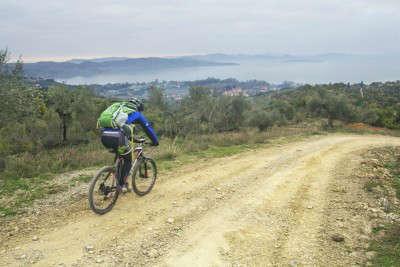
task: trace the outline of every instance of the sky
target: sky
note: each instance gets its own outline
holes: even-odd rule
[[[154,56],[172,56],[213,53],[245,53],[249,54],[268,53],[308,54],[337,52],[342,53],[400,53],[400,0],[331,0],[327,1],[315,0],[212,0],[149,0],[145,1],[123,0],[0,0],[0,49],[8,48],[14,58],[21,55],[24,61],[55,60],[117,56],[137,57]]]

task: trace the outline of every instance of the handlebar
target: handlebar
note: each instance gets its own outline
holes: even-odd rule
[[[139,137],[140,138],[133,137],[133,141],[136,143],[144,144],[148,144],[151,145],[152,143],[147,141],[145,138]]]
[[[133,142],[138,143],[145,143],[146,142],[145,138],[140,138],[142,137],[136,138],[138,137],[134,137],[132,138]]]

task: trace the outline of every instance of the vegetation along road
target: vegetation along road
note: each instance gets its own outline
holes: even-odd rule
[[[368,241],[361,239],[371,227],[371,219],[361,211],[367,197],[361,182],[352,176],[355,169],[360,167],[362,155],[367,149],[400,145],[400,138],[376,135],[356,135],[333,134],[309,137],[305,140],[265,147],[223,158],[211,159],[185,165],[167,174],[161,173],[160,178],[152,192],[143,198],[128,194],[123,196],[111,212],[103,216],[96,215],[87,209],[86,199],[82,199],[82,209],[77,217],[67,213],[59,213],[53,224],[50,213],[40,215],[43,219],[27,234],[17,234],[5,239],[1,247],[0,266],[32,264],[43,266],[85,266],[89,265],[122,266],[140,265],[179,266],[270,265],[283,266],[311,265],[326,266],[349,266],[356,263],[361,264],[367,256],[353,252]]]

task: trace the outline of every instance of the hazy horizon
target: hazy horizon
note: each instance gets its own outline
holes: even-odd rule
[[[215,53],[236,54],[309,54],[338,53],[353,54],[400,53],[399,43],[400,39],[400,17],[396,15],[400,10],[400,2],[393,0],[380,1],[376,0],[360,0],[348,1],[340,0],[328,1],[307,0],[299,1],[281,0],[257,1],[253,0],[243,1],[234,0],[206,1],[177,0],[169,1],[155,0],[149,1],[95,0],[85,1],[71,0],[67,2],[44,0],[33,1],[23,0],[19,1],[3,0],[0,4],[0,20],[3,26],[0,36],[0,48],[8,48],[15,60],[20,54],[25,62],[52,60],[62,61],[77,58],[120,57],[164,57]]]
[[[251,56],[274,55],[281,56],[285,55],[296,56],[300,57],[303,56],[313,56],[334,54],[350,56],[387,56],[391,55],[400,58],[400,52],[388,53],[382,52],[378,53],[355,53],[333,52],[329,51],[318,53],[276,53],[272,52],[256,53],[245,53],[247,52],[229,53],[222,52],[214,53],[207,53],[185,54],[154,54],[132,55],[118,55],[112,54],[108,55],[86,56],[76,56],[54,57],[49,57],[31,58],[20,55],[15,54],[9,47],[6,47],[11,57],[10,59],[10,63],[14,63],[21,58],[24,63],[52,62],[63,62],[75,60],[90,60],[110,58],[127,58],[131,59],[146,58],[174,58],[196,56],[204,56],[208,55],[219,54],[231,56],[240,55]]]
[[[293,53],[292,54],[286,53],[275,53],[271,52],[259,53],[226,53],[222,52],[216,53],[209,53],[187,54],[165,55],[114,55],[101,55],[90,57],[79,56],[65,57],[56,57],[34,58],[29,58],[21,57],[24,63],[30,63],[47,62],[45,61],[54,62],[63,62],[75,60],[93,60],[97,59],[118,58],[127,58],[131,59],[146,58],[174,58],[196,56],[203,56],[217,54],[232,56],[238,55],[253,56],[271,55],[280,56],[287,55],[300,57],[305,56],[313,56],[335,54],[339,55],[354,56],[386,56],[391,55],[400,58],[400,52],[396,53],[383,53],[385,52],[377,53],[353,53],[331,52],[328,51],[323,53],[301,53],[297,54]],[[14,55],[9,49],[9,52],[12,57],[10,62],[14,62],[19,59],[19,56]]]

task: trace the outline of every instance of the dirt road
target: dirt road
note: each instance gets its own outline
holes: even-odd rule
[[[14,236],[1,245],[0,265],[25,265],[34,262],[39,266],[86,266],[90,265],[121,266],[151,265],[168,266],[224,266],[241,265],[310,266],[340,266],[356,263],[357,259],[350,251],[357,242],[355,233],[361,224],[366,223],[352,207],[352,201],[362,201],[363,196],[356,183],[348,178],[361,161],[360,153],[366,149],[382,146],[400,145],[400,138],[381,136],[337,135],[311,137],[305,140],[292,143],[271,146],[225,158],[206,160],[179,168],[175,173],[162,174],[151,194],[141,198],[130,194],[123,196],[111,212],[100,217],[87,210],[82,211],[79,216],[71,218],[65,217],[64,222],[53,227],[40,228],[25,236]],[[338,243],[331,240],[330,236],[339,230],[345,237],[344,242]],[[341,199],[343,192],[349,193]]]

